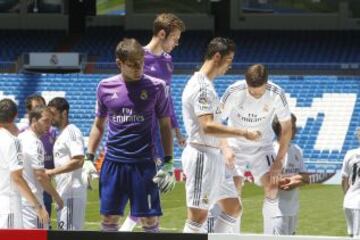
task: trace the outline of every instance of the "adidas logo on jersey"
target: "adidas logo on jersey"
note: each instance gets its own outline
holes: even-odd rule
[[[111,98],[112,99],[117,99],[118,97],[117,93],[115,91]]]

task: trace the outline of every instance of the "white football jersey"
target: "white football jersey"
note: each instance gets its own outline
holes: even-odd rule
[[[360,209],[360,177],[359,179],[360,173],[360,148],[356,148],[358,149],[353,149],[348,151],[345,156],[343,163],[342,170],[342,176],[350,178],[349,179],[349,188],[346,193],[344,198],[343,207],[345,208],[356,209]]]
[[[270,81],[266,85],[266,90],[262,97],[258,99],[254,98],[248,91],[248,86],[245,80],[241,80],[236,82],[228,87],[221,99],[221,104],[223,112],[223,118],[228,120],[228,125],[234,127],[256,131],[260,131],[262,135],[260,140],[254,142],[243,138],[229,138],[229,145],[233,147],[248,145],[253,146],[258,146],[271,145],[274,138],[274,134],[271,126],[274,116],[277,115],[279,121],[283,121],[290,120],[291,115],[288,103],[284,91],[278,86]]]
[[[9,214],[13,214],[14,212],[18,212],[19,209],[12,209],[16,207],[19,208],[21,213],[21,203],[21,197],[15,185],[11,180],[10,176],[11,172],[23,169],[23,156],[20,142],[17,138],[4,128],[0,128],[0,137],[1,141],[0,148],[0,177],[0,215]]]
[[[60,134],[55,142],[53,151],[55,168],[64,165],[68,164],[71,159],[76,156],[84,156],[84,143],[82,134],[80,130],[74,124],[69,124],[63,130]],[[66,198],[83,196],[83,191],[86,191],[86,186],[82,179],[82,167],[71,172],[55,175],[56,188],[61,197]]]
[[[24,162],[23,177],[27,182],[31,190],[37,198],[40,203],[44,202],[43,201],[43,189],[38,181],[34,175],[33,170],[40,169],[44,169],[44,149],[43,145],[41,141],[33,131],[29,128],[21,133],[18,137],[22,145],[23,150]],[[26,205],[33,205],[28,202],[25,198],[22,198],[23,204]]]
[[[219,147],[220,140],[216,137],[204,134],[201,129],[198,117],[205,115],[212,114],[215,122],[221,123],[221,110],[219,105],[220,101],[212,82],[201,72],[196,72],[190,79],[187,83],[184,89],[182,96],[182,107],[183,119],[185,127],[186,132],[188,136],[188,142],[192,142],[211,146],[215,147]]]
[[[303,153],[301,148],[296,144],[291,143],[288,148],[288,152],[285,156],[283,170],[283,176],[292,176],[301,173],[305,173],[306,171],[303,159]],[[289,191],[282,191],[280,190],[278,195],[279,199],[277,211],[276,216],[296,216],[299,208],[299,192],[298,187]],[[279,148],[279,144],[275,142],[274,147],[277,152]]]

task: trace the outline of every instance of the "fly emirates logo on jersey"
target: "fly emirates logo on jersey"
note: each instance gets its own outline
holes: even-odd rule
[[[120,114],[115,114],[115,113],[111,116],[112,122],[119,123],[140,123],[144,122],[145,118],[143,115],[138,114],[134,113],[133,109],[129,108],[122,108],[120,112]]]
[[[245,114],[237,113],[237,117],[242,121],[252,123],[258,123],[266,119],[266,116],[259,116],[256,114],[251,113]]]

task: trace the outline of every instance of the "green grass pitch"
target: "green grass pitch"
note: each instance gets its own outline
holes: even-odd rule
[[[297,234],[306,235],[317,235],[340,236],[346,236],[346,226],[342,206],[343,195],[340,185],[313,185],[302,187],[300,191],[300,211]],[[186,215],[184,185],[184,183],[178,183],[174,191],[162,197],[162,203],[164,215],[161,219],[161,230],[171,232],[181,232],[183,227]],[[262,233],[262,207],[263,195],[261,189],[251,184],[246,184],[244,188],[242,201],[244,206],[244,213],[242,219],[242,232],[247,233]],[[86,214],[86,219],[85,230],[99,230],[99,226],[100,220],[97,182],[94,182],[94,191],[88,191],[88,200]],[[56,218],[52,216],[53,226]],[[141,231],[141,228],[137,227],[135,231]]]

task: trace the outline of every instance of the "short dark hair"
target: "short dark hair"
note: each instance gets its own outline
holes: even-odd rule
[[[233,52],[235,52],[236,48],[236,45],[234,41],[228,38],[217,37],[213,39],[212,39],[208,45],[205,54],[204,58],[205,60],[209,60],[217,53],[218,53],[223,57]]]
[[[61,114],[63,111],[67,111],[68,115],[70,107],[68,102],[65,98],[61,97],[55,97],[48,103],[48,107],[53,107],[59,111]]]
[[[32,110],[32,102],[35,101],[39,101],[43,102],[44,105],[46,105],[45,99],[40,95],[34,94],[29,96],[27,96],[25,101],[26,109],[28,112]]]
[[[248,86],[256,88],[257,87],[259,87],[267,83],[268,79],[268,71],[266,67],[264,65],[260,64],[254,64],[256,65],[251,65],[247,70],[245,74],[245,78]]]
[[[8,98],[7,98],[0,100],[0,123],[12,123],[14,120],[17,114],[17,107],[16,103],[12,100]]]
[[[185,25],[183,21],[178,17],[174,14],[170,13],[163,13],[159,15],[158,14],[153,23],[153,35],[159,34],[158,33],[162,30],[164,30],[166,34],[166,37],[172,32],[177,29],[181,32],[185,32]]]
[[[36,106],[36,107],[32,109],[29,113],[28,119],[29,117],[29,121],[30,125],[32,123],[32,119],[35,118],[37,120],[39,120],[41,117],[43,113],[43,112],[47,111],[50,112],[49,108],[46,106]]]
[[[124,62],[124,61],[134,59],[139,59],[144,58],[144,50],[140,43],[135,39],[131,38],[132,39],[124,38],[123,40],[119,42],[116,48],[115,52],[116,58]]]
[[[281,134],[281,125],[277,117],[278,116],[275,116],[273,121],[272,124],[272,128],[277,138],[279,138]],[[291,115],[291,121],[295,123],[296,124],[297,119],[295,115],[292,112]]]

